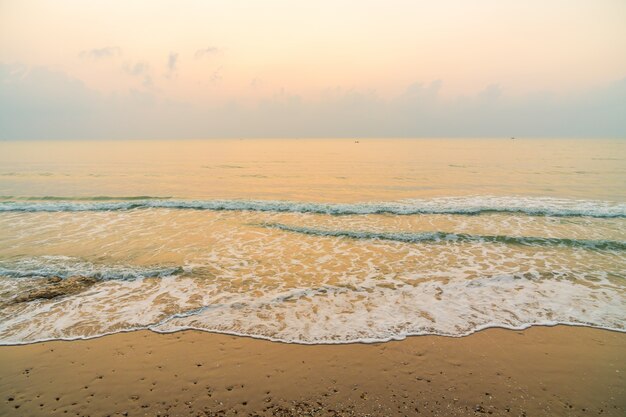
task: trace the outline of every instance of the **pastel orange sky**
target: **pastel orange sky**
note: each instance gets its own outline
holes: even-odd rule
[[[551,94],[564,101],[608,87],[626,77],[626,3],[622,0],[581,1],[577,0],[529,1],[495,0],[463,1],[389,1],[357,0],[301,2],[289,0],[247,1],[64,1],[4,0],[0,3],[0,63],[4,66],[3,85],[21,83],[21,89],[42,91],[47,89],[28,77],[34,67],[75,81],[98,100],[141,95],[149,101],[187,106],[213,114],[215,106],[256,106],[283,96],[280,106],[289,106],[290,100],[322,107],[330,100],[330,106],[346,107],[338,101],[353,93],[373,101],[398,101],[415,85],[445,101],[495,94],[513,100],[524,100],[536,94]],[[20,101],[12,95],[1,103]],[[265,118],[253,109],[250,117]],[[202,129],[195,129],[193,136],[203,136]],[[175,118],[178,124],[192,123]]]

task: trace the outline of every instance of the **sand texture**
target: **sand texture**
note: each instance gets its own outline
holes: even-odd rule
[[[595,329],[559,326],[533,328],[523,331],[489,329],[464,338],[426,336],[409,338],[403,341],[366,345],[303,346],[193,331],[170,334],[157,334],[146,331],[119,334],[85,341],[62,341],[0,347],[0,416],[387,416],[424,415],[581,416],[585,415],[626,416],[626,334]]]

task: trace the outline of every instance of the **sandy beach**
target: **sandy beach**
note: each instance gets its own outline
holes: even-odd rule
[[[0,0],[0,417],[407,417],[411,416],[626,417],[626,1],[288,1],[153,1]]]
[[[488,329],[463,338],[424,336],[380,344],[322,345],[306,346],[194,331],[165,334],[142,331],[118,334],[85,341],[58,341],[19,346],[0,346],[1,392],[0,414],[10,416],[76,415],[81,416],[298,416],[302,415],[327,416],[455,415],[566,416],[588,415],[621,416],[626,412],[626,334],[580,327],[536,327],[523,331]]]

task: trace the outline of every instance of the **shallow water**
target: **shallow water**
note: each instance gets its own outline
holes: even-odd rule
[[[61,338],[82,338],[140,328],[164,332],[192,328],[302,343],[332,343],[391,340],[415,334],[465,335],[489,326],[521,328],[536,324],[577,324],[625,331],[626,319],[626,140],[508,140],[451,139],[309,140],[277,140],[136,141],[126,142],[0,142],[0,343],[9,344]],[[46,285],[49,278],[78,276],[96,277],[97,282],[83,291],[63,297],[16,303],[18,296]]]

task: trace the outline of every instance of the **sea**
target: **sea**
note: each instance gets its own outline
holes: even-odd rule
[[[370,343],[401,339],[415,335],[465,336],[489,327],[514,329],[562,324],[626,331],[626,139],[442,139],[292,139],[133,140],[129,141],[0,141],[0,344],[8,345],[60,339],[72,340],[145,329],[162,333],[191,329],[302,344]],[[63,286],[70,279],[83,283],[78,286]]]

